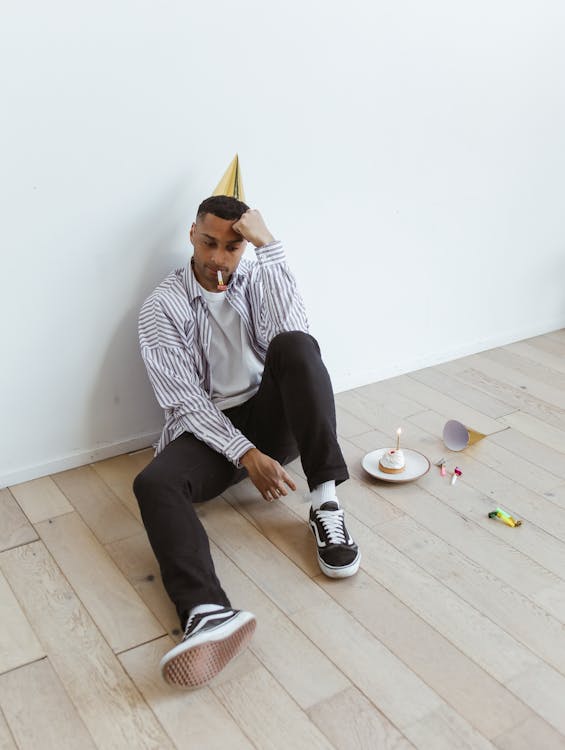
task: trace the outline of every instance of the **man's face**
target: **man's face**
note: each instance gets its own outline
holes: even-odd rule
[[[222,273],[224,284],[228,284],[232,274],[236,270],[247,244],[243,237],[232,229],[235,220],[226,220],[208,213],[196,219],[190,230],[190,240],[194,248],[193,267],[197,281],[206,289],[210,291],[217,291],[218,280],[217,273],[219,269]]]

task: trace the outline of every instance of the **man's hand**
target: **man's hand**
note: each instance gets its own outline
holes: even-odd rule
[[[279,462],[263,453],[256,448],[253,448],[248,451],[240,458],[240,462],[247,470],[250,478],[265,500],[270,501],[277,499],[282,495],[288,495],[285,484],[292,490],[296,490],[295,484]]]
[[[252,242],[255,247],[260,247],[274,241],[274,238],[266,226],[264,221],[258,210],[254,209],[248,209],[241,217],[241,218],[232,225],[233,230],[242,235],[247,241]]]

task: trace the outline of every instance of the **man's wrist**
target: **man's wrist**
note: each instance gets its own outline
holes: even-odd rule
[[[253,459],[254,455],[259,453],[259,451],[256,447],[252,447],[247,450],[239,459],[239,464],[245,468],[248,462]]]
[[[271,244],[276,241],[274,237],[269,233],[261,237],[256,238],[257,241],[253,241],[254,246],[257,248],[261,248]]]

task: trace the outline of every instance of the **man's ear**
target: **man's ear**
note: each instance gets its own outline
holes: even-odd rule
[[[193,222],[189,231],[189,235],[190,241],[194,246],[194,233],[196,229],[196,224]]]

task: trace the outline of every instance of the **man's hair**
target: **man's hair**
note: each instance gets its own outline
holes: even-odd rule
[[[204,200],[200,205],[197,211],[197,219],[207,214],[211,214],[220,218],[227,220],[237,221],[249,208],[245,203],[233,197],[221,195],[210,197]]]

